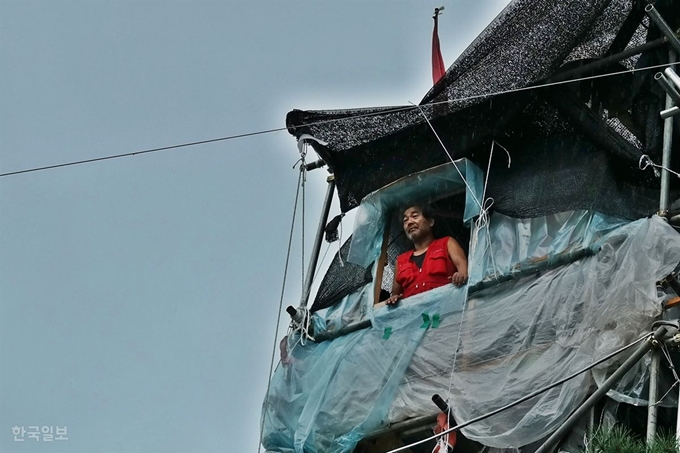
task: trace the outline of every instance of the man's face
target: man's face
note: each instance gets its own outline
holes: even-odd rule
[[[434,221],[426,219],[423,215],[420,207],[414,206],[415,207],[410,207],[405,210],[403,216],[403,229],[409,239],[413,242],[423,237],[425,237],[431,234],[432,228]]]

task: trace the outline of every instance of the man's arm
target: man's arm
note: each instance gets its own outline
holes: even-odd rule
[[[392,287],[391,296],[386,301],[386,305],[395,305],[401,297],[402,293],[403,293],[403,289],[399,283],[398,283],[396,278],[398,274],[398,264],[399,263],[395,262],[394,273],[394,277]]]
[[[447,250],[450,258],[457,270],[451,278],[453,283],[457,286],[461,286],[467,282],[468,276],[468,263],[464,251],[457,241],[450,236],[447,245]]]

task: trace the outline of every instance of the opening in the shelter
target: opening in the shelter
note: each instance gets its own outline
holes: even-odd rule
[[[469,228],[464,225],[463,220],[465,201],[465,190],[433,201],[415,200],[405,203],[392,211],[388,219],[384,234],[381,252],[376,271],[375,304],[394,303],[390,298],[397,295],[392,294],[398,257],[402,254],[414,250],[414,242],[409,239],[406,227],[412,227],[404,222],[404,211],[414,206],[426,210],[425,216],[432,221],[432,234],[435,240],[439,240],[440,248],[443,243],[442,239],[451,236],[460,247],[465,258],[468,256],[470,233]],[[425,254],[418,256],[414,256],[415,265],[420,269],[424,269]],[[448,273],[454,274],[457,269],[447,268]],[[414,291],[407,291],[405,299]],[[443,278],[449,278],[453,275],[447,275]],[[414,281],[413,285],[420,284]]]

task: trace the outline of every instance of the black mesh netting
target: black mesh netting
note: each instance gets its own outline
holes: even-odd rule
[[[655,212],[654,205],[641,203],[635,191],[643,187],[657,188],[658,182],[649,180],[650,169],[643,173],[637,168],[641,154],[647,154],[656,162],[660,162],[661,122],[658,113],[663,107],[663,93],[652,80],[656,70],[632,73],[547,88],[492,95],[542,84],[560,73],[596,59],[658,38],[661,34],[643,15],[644,2],[631,0],[558,1],[540,0],[516,0],[509,5],[462,54],[424,98],[420,107],[433,122],[445,145],[455,158],[468,157],[480,165],[486,164],[492,139],[509,148],[502,140],[512,137],[513,153],[528,149],[541,152],[538,145],[550,131],[557,130],[581,142],[575,146],[585,153],[578,159],[557,159],[560,149],[548,150],[539,169],[535,164],[523,172],[542,171],[545,179],[562,177],[570,170],[578,180],[589,176],[576,174],[601,163],[603,151],[616,161],[600,170],[610,171],[609,180],[615,180],[619,212],[611,212],[630,219]],[[291,111],[286,119],[289,130],[295,136],[308,133],[326,142],[326,146],[313,144],[314,148],[334,170],[343,212],[352,209],[367,194],[403,176],[446,162],[448,158],[417,108],[405,107],[316,111]],[[525,201],[531,198],[533,206],[505,204],[505,212],[521,217],[545,214],[561,210],[567,205],[586,208],[598,204],[590,197],[595,191],[583,186],[583,193],[575,199],[573,189],[563,205],[554,202],[555,195],[542,190],[548,204],[535,194],[531,197],[518,193],[510,199]],[[667,62],[667,46],[662,46],[584,74],[590,75],[644,67]],[[656,7],[675,29],[680,23],[680,3],[657,1]],[[517,180],[512,183],[496,181],[507,190],[527,191]],[[549,114],[542,118],[526,118],[535,109],[542,109]],[[675,117],[676,138],[680,133],[680,117]],[[491,178],[504,178],[498,173]]]
[[[644,0],[515,0],[478,36],[423,99],[419,106],[316,111],[291,110],[286,120],[290,133],[298,137],[306,132],[328,144],[311,143],[315,150],[333,168],[343,213],[357,206],[364,196],[404,176],[450,160],[423,117],[427,116],[454,158],[467,157],[486,171],[492,142],[502,145],[511,154],[512,164],[508,170],[505,154],[496,147],[489,176],[487,195],[494,198],[493,209],[513,217],[530,218],[575,209],[592,209],[623,218],[634,219],[652,214],[658,210],[659,180],[651,168],[639,169],[640,157],[647,154],[654,163],[661,163],[662,123],[658,112],[664,108],[665,93],[652,78],[659,69],[645,70],[531,89],[550,82],[610,74],[632,68],[641,69],[668,62],[668,45],[649,46],[644,52],[584,72],[580,68],[599,59],[647,43],[655,43],[662,34],[644,15]],[[368,281],[366,270],[333,264],[326,278],[335,280],[316,301],[323,305],[344,295]],[[680,1],[658,0],[654,5],[674,30],[680,28]],[[680,168],[680,116],[675,116],[671,168]],[[677,177],[672,179],[673,198],[680,196]],[[391,281],[389,265],[384,281]]]
[[[310,310],[313,312],[330,306],[372,280],[371,269],[372,266],[364,267],[352,263],[347,260],[352,237],[350,236],[335,255],[333,260],[329,266],[329,270],[324,277],[320,285],[315,299]]]

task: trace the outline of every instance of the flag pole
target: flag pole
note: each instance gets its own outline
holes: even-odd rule
[[[444,75],[446,71],[443,59],[441,52],[438,34],[438,16],[442,13],[445,8],[443,7],[435,8],[433,18],[434,22],[434,26],[432,40],[432,70],[433,84],[436,84]]]

